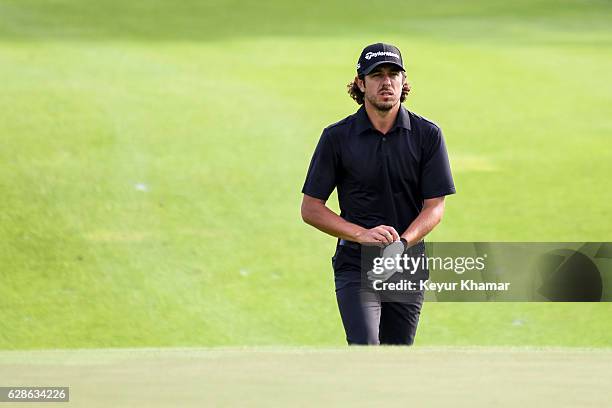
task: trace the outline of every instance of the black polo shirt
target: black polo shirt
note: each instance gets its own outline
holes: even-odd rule
[[[387,134],[382,134],[373,127],[363,106],[354,114],[324,129],[311,161],[302,191],[302,193],[325,201],[337,186],[341,217],[352,223],[369,229],[382,224],[393,226],[401,235],[423,209],[423,199],[439,197],[456,193],[443,136],[440,128],[433,123],[409,111],[401,104],[396,121]]]

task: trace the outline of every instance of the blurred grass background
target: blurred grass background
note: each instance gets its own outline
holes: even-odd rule
[[[330,260],[336,242],[302,223],[299,214],[300,192],[307,165],[322,129],[358,108],[345,92],[360,50],[367,44],[385,40],[401,48],[413,88],[406,107],[440,124],[446,137],[458,193],[448,199],[445,218],[429,240],[462,241],[610,241],[612,94],[612,3],[601,1],[437,2],[429,7],[414,1],[382,6],[364,1],[340,2],[154,1],[132,2],[106,0],[97,2],[0,0],[0,237],[0,349],[27,348],[248,345],[344,345],[344,336],[335,301]],[[529,345],[612,346],[612,304],[427,304],[424,308],[417,343],[429,345]]]

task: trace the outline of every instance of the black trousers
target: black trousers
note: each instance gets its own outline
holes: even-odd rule
[[[382,302],[377,294],[361,289],[361,284],[350,284],[336,291],[336,296],[340,313],[345,331],[348,345],[413,345],[419,320],[422,303],[422,296],[420,302],[407,303],[393,302]]]
[[[412,345],[415,338],[423,300],[423,294],[412,297],[410,301],[397,302],[383,301],[378,293],[362,288],[361,276],[360,251],[353,248],[338,246],[332,261],[335,273],[336,296],[339,309],[346,335],[348,345]]]

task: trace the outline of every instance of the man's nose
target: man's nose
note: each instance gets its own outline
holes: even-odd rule
[[[391,76],[387,74],[385,74],[384,76],[383,74],[382,83],[385,84],[391,84]]]

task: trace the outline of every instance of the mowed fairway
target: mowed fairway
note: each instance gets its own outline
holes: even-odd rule
[[[70,386],[70,407],[199,407],[203,406],[280,407],[344,406],[359,407],[385,406],[470,407],[478,406],[515,407],[604,407],[612,400],[612,354],[611,350],[502,348],[397,348],[359,349],[260,348],[242,349],[185,349],[93,350],[31,352],[0,352],[0,378],[4,386],[31,384],[50,386]],[[21,403],[23,407],[40,405]]]
[[[437,122],[445,132],[458,194],[448,199],[445,219],[430,239],[452,241],[611,241],[612,115],[612,5],[597,1],[438,2],[425,9],[422,2],[400,2],[391,9],[365,1],[304,3],[227,1],[68,1],[0,0],[0,349],[293,345],[342,346],[345,339],[336,308],[330,259],[336,242],[302,223],[299,213],[300,191],[308,164],[322,128],[357,109],[345,92],[362,46],[379,40],[394,43],[402,48],[412,89],[407,107]],[[417,339],[418,345],[508,345],[612,347],[612,304],[430,304],[425,305]],[[64,367],[64,375],[87,384],[87,366]],[[528,378],[543,379],[507,357],[493,353]],[[358,381],[391,387],[393,372],[373,381],[366,375]],[[271,372],[269,387],[287,378],[272,379],[280,366],[263,366]],[[588,360],[575,366],[587,371],[592,354],[578,354]],[[314,362],[304,369],[327,378]],[[213,351],[202,355],[205,361],[220,362]],[[238,364],[242,356],[228,353],[228,364]],[[417,351],[424,370],[428,353]],[[554,363],[545,372],[561,377]],[[281,362],[287,366],[290,354],[280,353]]]

